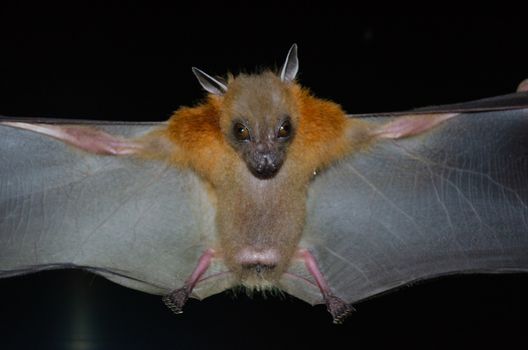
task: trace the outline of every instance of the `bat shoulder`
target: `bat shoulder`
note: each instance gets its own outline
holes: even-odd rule
[[[302,163],[307,164],[310,168],[317,169],[323,168],[329,165],[333,162],[352,152],[357,148],[355,145],[360,145],[367,141],[369,133],[368,125],[358,119],[349,118],[340,105],[332,101],[316,97],[310,93],[307,89],[298,87],[295,92],[300,114],[298,131],[296,137],[296,145],[292,147],[292,152],[302,154]]]
[[[217,99],[209,97],[205,102],[193,107],[182,107],[177,110],[168,121],[165,128],[162,132],[170,142],[174,144],[174,151],[170,158],[173,164],[180,167],[191,168],[204,178],[209,179],[214,178],[216,173],[221,165],[226,162],[225,157],[231,153],[222,134],[220,126],[220,116],[221,104]]]
[[[202,146],[201,140],[206,139],[216,139],[221,138],[221,133],[219,120],[220,118],[220,104],[212,99],[208,99],[204,102],[194,107],[181,107],[175,111],[168,121],[166,131],[168,136],[172,141],[188,148],[196,148]]]

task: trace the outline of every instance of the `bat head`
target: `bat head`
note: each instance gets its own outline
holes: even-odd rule
[[[241,74],[235,77],[230,77],[228,83],[219,78],[214,78],[195,68],[192,69],[204,89],[222,99],[222,108],[220,120],[221,129],[228,142],[244,161],[252,174],[259,179],[269,179],[274,177],[278,172],[286,159],[288,148],[295,136],[298,120],[298,110],[292,89],[298,69],[297,46],[293,45],[289,52],[285,62],[278,74],[270,71],[266,71],[259,74]]]

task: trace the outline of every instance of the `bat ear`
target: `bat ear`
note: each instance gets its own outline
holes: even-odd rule
[[[283,82],[289,83],[295,80],[299,67],[299,63],[297,55],[297,44],[293,44],[290,49],[287,55],[285,62],[282,67],[280,71],[280,77]]]
[[[219,78],[214,78],[196,67],[192,67],[192,71],[198,80],[201,86],[208,92],[212,94],[222,96],[227,92],[227,83],[223,79]]]

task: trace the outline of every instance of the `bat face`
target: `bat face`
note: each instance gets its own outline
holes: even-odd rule
[[[278,173],[286,158],[288,148],[295,135],[298,114],[290,88],[273,73],[267,72],[258,75],[239,75],[229,83],[227,92],[224,97],[225,107],[221,120],[222,130],[229,143],[242,159],[252,174],[259,179],[271,179]]]

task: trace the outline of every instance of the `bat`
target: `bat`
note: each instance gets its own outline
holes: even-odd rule
[[[336,324],[342,322],[353,310],[352,304],[414,282],[450,274],[473,273],[526,272],[528,268],[528,145],[528,86],[521,82],[516,93],[465,103],[423,108],[406,112],[348,116],[338,104],[318,98],[296,81],[299,65],[296,45],[292,46],[280,70],[219,78],[193,67],[195,77],[208,94],[203,102],[193,107],[181,107],[164,123],[103,122],[42,119],[6,118],[0,119],[0,278],[52,269],[75,268],[90,271],[127,287],[162,296],[169,309],[179,314],[189,297],[201,299],[236,286],[251,291],[282,291],[312,304],[324,303]]]

